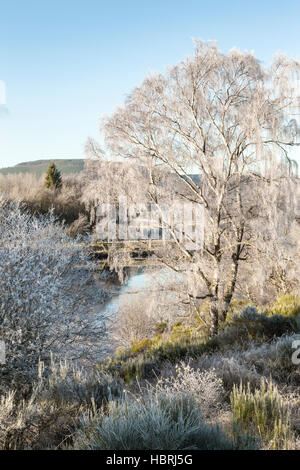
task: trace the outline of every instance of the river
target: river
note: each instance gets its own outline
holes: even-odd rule
[[[180,315],[180,310],[178,290],[174,287],[179,278],[178,274],[173,274],[169,269],[161,267],[144,267],[129,269],[127,281],[121,284],[114,280],[105,277],[105,274],[100,275],[98,283],[99,287],[106,293],[107,298],[100,307],[99,314],[101,318],[105,317],[114,328],[118,329],[119,319],[124,315],[129,315],[134,318],[135,312],[139,318],[145,316],[145,321],[148,317],[153,318],[154,324],[161,321],[169,321],[173,318]],[[115,347],[110,342],[110,335],[108,335],[108,342],[106,342],[106,349],[110,354]]]

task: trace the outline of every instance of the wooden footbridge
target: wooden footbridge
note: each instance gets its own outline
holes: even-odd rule
[[[128,267],[134,266],[133,267],[157,265],[158,261],[153,256],[156,250],[167,245],[173,245],[177,242],[173,240],[158,240],[143,240],[109,241],[99,241],[93,242],[90,246],[91,254],[101,263],[102,267],[107,266],[108,259],[110,250],[117,251],[121,254],[124,253],[124,258],[128,263]]]

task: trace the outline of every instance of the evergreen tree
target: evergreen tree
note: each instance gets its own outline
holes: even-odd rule
[[[62,180],[60,171],[57,168],[54,162],[50,162],[46,175],[45,180],[45,186],[48,188],[54,187],[57,189],[61,187],[62,185]]]

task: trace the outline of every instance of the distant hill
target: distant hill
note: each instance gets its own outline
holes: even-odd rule
[[[28,173],[34,174],[39,177],[43,176],[46,172],[50,162],[53,161],[59,170],[63,174],[61,175],[78,173],[83,170],[84,164],[84,159],[56,159],[50,160],[39,160],[21,163],[18,164],[12,167],[0,168],[0,173],[5,175],[9,174]]]
[[[83,170],[84,166],[84,159],[48,159],[46,160],[39,160],[27,162],[20,163],[12,167],[0,168],[0,174],[6,175],[9,174],[30,173],[35,175],[38,177],[45,175],[49,165],[52,160],[62,174],[74,174],[78,173]],[[196,182],[194,183],[199,183],[200,181],[199,175],[195,174],[188,175]],[[120,162],[116,163],[120,165]]]

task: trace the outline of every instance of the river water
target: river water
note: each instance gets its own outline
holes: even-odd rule
[[[99,321],[106,329],[106,334],[101,341],[101,356],[104,358],[112,355],[118,347],[131,344],[133,331],[150,330],[159,322],[166,322],[170,325],[187,314],[186,307],[182,302],[183,278],[166,267],[149,267],[129,268],[126,281],[122,284],[112,277],[103,272],[97,275],[97,287],[103,292],[103,302],[99,304],[95,313]]]
[[[101,287],[108,293],[109,299],[104,304],[101,311],[109,316],[116,314],[123,305],[136,301],[140,297],[159,295],[165,295],[164,289],[170,281],[170,272],[163,268],[146,268],[142,268],[129,270],[127,280],[122,284],[106,279],[101,279],[100,282]]]

